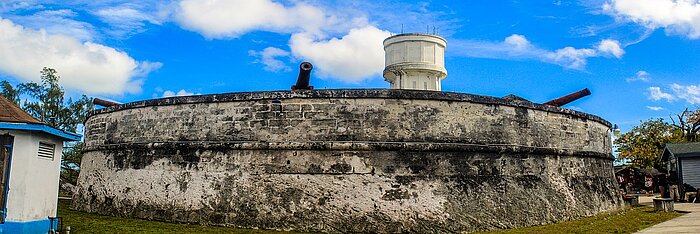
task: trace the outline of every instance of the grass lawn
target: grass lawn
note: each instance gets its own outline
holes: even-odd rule
[[[221,227],[205,226],[185,224],[178,224],[154,221],[149,221],[137,219],[120,218],[100,215],[70,210],[70,201],[66,200],[59,200],[58,209],[58,216],[63,218],[63,224],[64,230],[67,226],[71,226],[71,234],[94,233],[167,233],[199,233],[230,233],[253,234],[272,234],[291,233],[289,232],[272,231],[266,230],[244,229]]]
[[[59,200],[58,216],[63,217],[64,227],[71,226],[71,233],[79,234],[84,233],[291,233],[274,231],[201,226],[197,225],[180,224],[111,217],[69,210],[70,201]],[[612,214],[605,214],[583,219],[549,225],[490,232],[485,233],[535,233],[539,234],[548,233],[631,233],[670,219],[680,216],[681,213],[672,213],[654,212],[652,207],[640,207],[623,212]]]
[[[533,234],[554,233],[632,233],[679,216],[684,214],[676,212],[655,212],[653,207],[643,206],[637,208],[631,209],[624,212],[609,214],[604,214],[592,217],[555,224],[507,230],[484,232],[483,233],[495,234],[496,233],[519,233],[526,234],[533,233]]]

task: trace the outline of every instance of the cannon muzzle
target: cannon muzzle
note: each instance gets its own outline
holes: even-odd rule
[[[291,87],[292,92],[293,91],[298,90],[312,90],[314,86],[309,86],[310,75],[312,68],[313,70],[313,65],[308,62],[304,62],[300,64],[300,69],[298,77],[296,84]]]
[[[550,105],[560,107],[574,101],[591,94],[590,90],[587,88],[584,89],[570,94],[562,97],[551,100],[542,104],[546,105]]]
[[[93,102],[95,105],[99,105],[105,107],[109,107],[114,106],[122,104],[120,103],[114,102],[98,98],[93,98]]]

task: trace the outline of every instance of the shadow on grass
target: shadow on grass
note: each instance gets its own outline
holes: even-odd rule
[[[169,223],[156,221],[150,221],[138,219],[122,218],[87,213],[78,211],[70,210],[70,200],[59,200],[58,209],[58,216],[63,218],[63,224],[64,230],[67,226],[71,226],[71,234],[94,233],[189,233],[230,233],[253,234],[268,234],[295,233],[293,232],[288,232],[268,230],[247,229],[198,225]]]
[[[63,217],[64,227],[70,226],[72,234],[91,233],[242,233],[246,234],[295,233],[278,231],[234,228],[171,223],[105,216],[70,210],[70,200],[59,200],[58,216]],[[655,212],[652,207],[638,207],[617,213],[606,214],[548,225],[505,230],[500,230],[482,233],[530,233],[534,234],[553,233],[632,233],[679,216],[684,214],[676,212]]]

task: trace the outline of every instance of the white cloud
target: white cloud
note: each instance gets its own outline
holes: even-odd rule
[[[655,106],[646,106],[647,109],[654,111],[660,111],[665,109],[663,107]]]
[[[565,47],[552,52],[548,52],[542,56],[547,60],[551,60],[552,63],[558,64],[568,68],[575,69],[582,69],[586,66],[588,57],[593,57],[597,55],[597,51],[593,49],[578,49],[571,47]]]
[[[670,102],[676,99],[675,98],[675,97],[668,93],[663,93],[665,92],[661,91],[660,87],[649,87],[648,89],[649,99],[656,101],[663,99],[665,99]]]
[[[243,0],[213,0],[207,1],[185,0],[179,3],[177,15],[178,21],[184,28],[197,32],[210,39],[225,39],[236,38],[251,31],[263,31],[290,34],[289,52],[271,46],[262,51],[252,51],[248,54],[257,58],[257,62],[263,63],[268,71],[287,71],[291,70],[280,57],[292,56],[298,60],[307,60],[313,63],[320,76],[347,82],[356,83],[381,73],[384,63],[383,47],[382,41],[391,34],[368,24],[366,18],[342,12],[337,9],[327,9],[301,1],[294,1],[288,5],[270,0],[247,1]]]
[[[279,57],[290,57],[290,52],[274,47],[268,47],[261,51],[255,51],[253,50],[249,51],[249,55],[257,58],[256,63],[261,63],[264,65],[264,69],[268,71],[277,72],[282,71],[287,72],[292,70],[291,67],[287,66],[286,63],[276,58]]]
[[[37,4],[36,1],[30,0],[5,0],[1,2],[0,3],[0,13],[6,12],[10,12],[15,10],[22,9],[28,10],[31,9],[42,9],[44,5]]]
[[[83,41],[92,41],[116,37],[120,39],[145,31],[151,24],[160,24],[169,20],[176,10],[177,1],[145,1],[123,0],[94,0],[60,1],[60,5],[57,1],[37,0],[1,0],[0,5],[0,15],[5,18],[25,27],[35,29],[43,29],[52,34],[61,34],[77,38]],[[87,19],[96,18],[102,22],[95,24],[88,23]]]
[[[169,90],[165,90],[163,93],[162,97],[167,98],[167,97],[182,96],[188,96],[197,95],[201,95],[201,93],[197,93],[189,92],[183,89],[182,89],[177,92],[176,92]]]
[[[505,38],[504,42],[515,47],[515,49],[526,49],[530,47],[531,47],[531,43],[522,35],[514,34],[510,36]]]
[[[110,25],[111,29],[107,29],[107,33],[113,36],[120,37],[125,37],[145,31],[146,22],[148,23],[160,25],[163,19],[159,19],[158,17],[144,12],[135,4],[127,4],[129,3],[113,7],[100,8],[94,11],[93,14],[99,17],[100,20]]]
[[[565,108],[581,112],[585,112],[586,111],[582,108],[577,106],[568,106]]]
[[[672,94],[663,92],[660,87],[648,87],[649,95],[649,99],[656,101],[663,99],[665,99],[670,102],[681,99],[686,101],[687,103],[695,105],[696,104],[700,104],[700,85],[681,85],[674,82],[670,87]]]
[[[76,89],[89,94],[107,94],[112,95],[139,92],[142,81],[134,78],[138,76],[144,76],[149,72],[160,67],[161,63],[141,62],[136,61],[126,53],[104,45],[90,42],[81,43],[78,39],[60,34],[51,34],[44,30],[31,30],[15,24],[9,20],[0,18],[0,55],[0,72],[13,76],[25,81],[39,81],[39,71],[44,67],[51,67],[56,69],[61,77],[61,84],[68,89]]]
[[[140,61],[138,66],[134,71],[132,75],[135,77],[145,77],[150,73],[153,71],[160,69],[163,65],[162,63],[158,62],[142,61],[141,63]]]
[[[686,86],[675,83],[671,85],[671,89],[677,98],[685,100],[690,104],[700,104],[700,85],[688,85]]]
[[[342,81],[354,83],[359,82],[371,76],[379,74],[382,72],[384,64],[384,53],[382,41],[391,35],[388,31],[381,30],[373,26],[368,26],[361,28],[353,29],[346,35],[341,38],[319,39],[308,33],[300,33],[294,34],[290,40],[290,47],[294,56],[304,60],[308,60],[314,64],[321,76],[327,76],[334,77]]]
[[[626,79],[627,82],[631,82],[638,81],[647,82],[651,81],[651,78],[649,78],[649,73],[643,70],[641,70],[637,72],[634,77],[630,77]]]
[[[619,59],[624,54],[624,50],[620,46],[619,42],[607,39],[600,42],[593,48],[583,48],[565,47],[552,51],[535,46],[522,35],[514,34],[506,38],[501,42],[466,40],[451,40],[448,51],[450,53],[462,56],[484,58],[507,59],[532,59],[559,65],[571,69],[584,69],[587,63],[587,59],[592,57],[607,56],[611,55]]]
[[[619,59],[620,58],[624,55],[625,51],[620,47],[620,45],[619,41],[615,40],[606,39],[604,40],[603,40],[598,44],[597,49],[598,51],[604,54],[607,53]]]
[[[66,9],[59,10],[48,10],[40,11],[30,15],[16,16],[12,16],[11,20],[25,27],[37,30],[41,29],[45,31],[49,34],[59,34],[76,38],[82,41],[86,41],[93,40],[97,35],[95,28],[89,23],[79,21],[72,19],[78,16],[78,14],[72,10]]]
[[[548,52],[544,50],[531,45],[531,43],[522,35],[514,34],[505,38],[504,42],[479,41],[475,40],[451,40],[446,52],[462,56],[484,58],[510,58],[514,59],[535,58]]]
[[[689,38],[696,39],[700,37],[700,2],[693,0],[613,0],[603,5],[603,10],[609,14],[623,20],[628,20],[642,25],[650,29],[665,28],[668,33],[678,34],[686,36]]]
[[[189,0],[182,0],[179,5],[178,20],[184,28],[200,33],[208,38],[235,38],[250,31],[266,31],[287,33],[301,31],[317,34],[321,34],[321,29],[337,22],[336,18],[325,15],[322,9],[300,2],[290,7],[268,0],[211,0],[207,1]]]

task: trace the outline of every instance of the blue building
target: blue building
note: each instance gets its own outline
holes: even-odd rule
[[[34,118],[0,95],[0,221],[0,233],[48,233],[52,226],[56,227],[56,221],[52,219],[56,217],[61,159],[64,141],[79,141],[81,136],[53,128]]]

